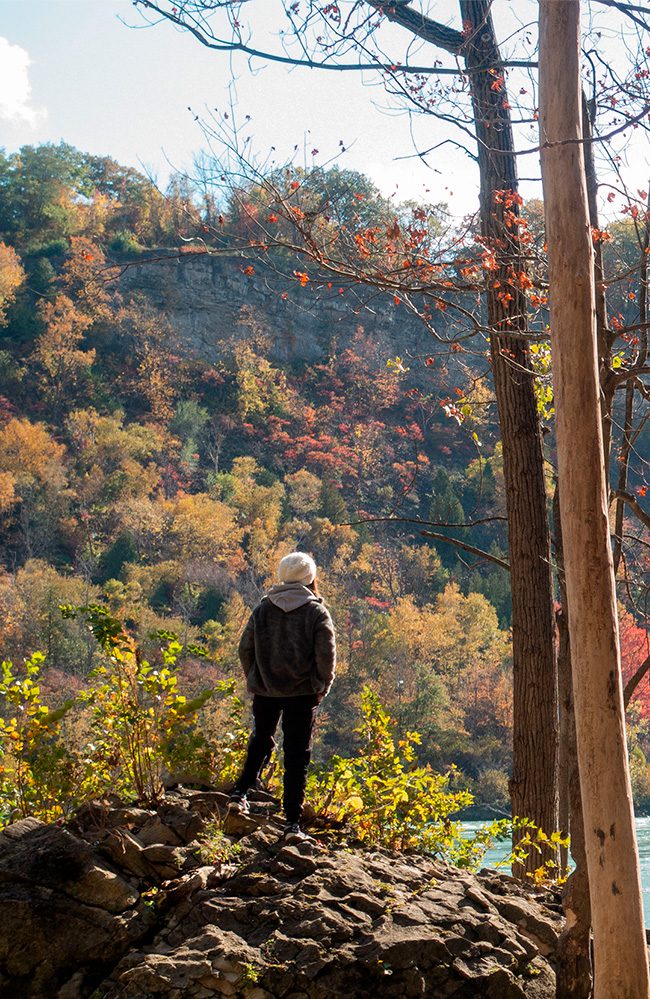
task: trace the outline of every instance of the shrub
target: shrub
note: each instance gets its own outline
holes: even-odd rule
[[[212,698],[190,715],[186,715],[184,726],[175,726],[163,747],[165,766],[174,779],[180,782],[196,782],[227,786],[234,783],[242,768],[249,738],[249,728],[246,716],[246,705],[237,693],[234,678],[215,682],[213,693],[221,696]],[[198,699],[194,699],[188,704],[195,705]]]
[[[140,649],[124,629],[122,623],[103,607],[91,605],[79,608],[65,607],[64,614],[69,617],[84,616],[104,654],[104,661],[91,672],[91,685],[79,696],[90,705],[93,756],[98,770],[118,794],[149,803],[157,802],[163,794],[163,775],[169,764],[174,746],[186,733],[192,716],[213,694],[213,689],[207,689],[190,701],[179,691],[175,668],[182,646],[173,635],[162,635],[168,642],[162,651],[163,665],[157,668],[144,659]]]
[[[367,847],[378,846],[399,850],[411,848],[458,858],[464,849],[459,823],[451,822],[450,816],[472,803],[472,796],[466,791],[450,791],[450,774],[437,774],[428,766],[417,766],[414,747],[421,741],[417,732],[409,732],[396,745],[391,729],[394,724],[374,692],[365,685],[362,694],[362,724],[357,730],[361,742],[357,756],[350,758],[334,757],[329,768],[311,778],[309,785],[310,799],[319,816],[345,825],[351,837]]]
[[[134,233],[129,230],[121,230],[115,234],[109,243],[109,248],[115,253],[121,256],[128,257],[135,257],[139,256],[144,252],[144,248],[138,243],[137,238]]]
[[[541,854],[547,846],[569,845],[556,831],[548,836],[526,819],[500,819],[485,826],[470,837],[464,836],[461,822],[452,820],[453,815],[472,804],[473,796],[466,790],[450,790],[456,776],[453,770],[445,774],[434,773],[430,766],[418,766],[414,750],[421,740],[417,732],[407,732],[405,738],[396,743],[391,730],[395,724],[372,689],[365,685],[362,692],[362,725],[355,731],[361,740],[357,755],[350,758],[334,757],[328,770],[316,774],[309,780],[308,791],[318,818],[340,826],[340,835],[365,847],[381,847],[399,851],[416,850],[439,856],[460,867],[476,869],[494,842],[509,838],[514,827],[523,830],[522,839],[500,866],[520,862],[531,852]],[[562,880],[564,873],[548,860],[531,877],[538,885]]]
[[[118,619],[101,606],[63,607],[64,617],[85,619],[101,649],[101,661],[88,677],[88,686],[53,711],[42,701],[40,679],[45,657],[37,652],[19,669],[4,661],[0,681],[0,825],[31,814],[48,822],[66,816],[85,801],[105,795],[109,790],[127,799],[153,804],[163,796],[163,779],[169,772],[207,782],[232,783],[241,767],[248,737],[244,702],[236,694],[234,679],[222,680],[190,699],[179,691],[176,663],[182,652],[205,657],[205,650],[196,646],[182,647],[173,634],[160,632],[162,663],[159,667],[149,662]],[[213,696],[219,694],[218,725],[209,726],[202,710]]]
[[[0,691],[5,717],[0,719],[0,825],[32,814],[46,821],[52,821],[70,812],[76,805],[86,786],[90,768],[83,755],[69,750],[61,737],[61,720],[75,703],[71,700],[51,711],[41,700],[39,680],[45,657],[36,652],[18,671],[11,662],[3,661]]]
[[[235,858],[241,850],[239,844],[232,842],[224,833],[218,821],[212,821],[205,824],[204,828],[197,838],[199,846],[197,852],[202,863],[220,866]]]

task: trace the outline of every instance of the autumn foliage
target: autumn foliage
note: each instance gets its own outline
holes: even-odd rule
[[[317,760],[348,757],[364,683],[376,693],[395,720],[397,741],[418,730],[420,759],[442,773],[456,764],[462,782],[499,809],[506,807],[511,731],[510,607],[501,451],[482,338],[455,337],[454,306],[469,307],[492,273],[493,253],[470,232],[451,234],[439,206],[390,203],[366,179],[347,171],[283,172],[263,184],[201,201],[189,184],[174,179],[165,198],[138,173],[62,145],[28,148],[3,160],[0,230],[0,305],[4,316],[0,410],[0,651],[17,676],[27,658],[52,711],[76,697],[104,660],[81,617],[62,617],[58,606],[103,604],[134,636],[146,661],[160,656],[160,630],[179,637],[175,670],[188,700],[226,680],[237,698],[243,693],[234,649],[250,608],[271,583],[277,558],[298,545],[314,553],[339,636],[340,676],[324,708],[317,741]],[[216,345],[211,360],[189,355],[169,319],[174,291],[122,280],[134,261],[177,253],[179,238],[194,240],[193,251],[220,253],[244,290],[236,328]],[[391,272],[400,303],[387,302],[397,320],[411,307],[449,337],[445,346],[427,340],[395,357],[364,326],[365,300],[351,296],[352,269],[345,278],[291,250],[297,225],[321,252],[331,239],[332,257],[378,284]],[[320,357],[304,361],[299,343],[285,361],[271,347],[282,320],[265,313],[253,284],[262,280],[277,309],[317,309],[320,302],[336,302],[337,320],[325,331]],[[552,415],[548,355],[542,340],[534,354],[540,411],[548,422]],[[637,614],[624,614],[624,660],[632,670],[642,653],[645,633]],[[515,273],[508,277],[544,319],[543,260],[531,283]],[[540,207],[534,203],[512,217],[531,247],[540,246]],[[636,695],[636,742],[643,754],[650,743],[644,687]],[[605,245],[621,251],[626,232],[623,222]],[[279,241],[274,247],[260,247],[260,225]],[[479,556],[454,548],[453,541],[471,541]],[[185,652],[198,642],[209,652],[207,660]],[[617,310],[628,323],[631,307],[622,298]],[[420,521],[428,521],[435,538],[422,537]],[[257,244],[242,261],[242,239]],[[635,472],[635,496],[646,487]]]

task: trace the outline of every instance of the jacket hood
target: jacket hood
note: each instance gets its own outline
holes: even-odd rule
[[[301,583],[293,582],[274,585],[265,597],[284,612],[290,612],[310,602],[322,603],[321,598],[317,597],[310,589]]]

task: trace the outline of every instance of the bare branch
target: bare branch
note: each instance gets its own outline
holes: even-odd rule
[[[203,46],[214,51],[239,52],[249,57],[296,67],[342,72],[357,72],[378,71],[396,76],[400,74],[412,75],[457,76],[466,71],[456,67],[444,67],[436,65],[417,65],[383,62],[378,58],[374,61],[346,63],[311,58],[306,54],[301,58],[257,48],[239,39],[217,39],[183,17],[183,10],[166,9],[155,0],[134,0],[134,5],[150,10],[193,35]],[[404,8],[398,16],[398,0],[388,9],[378,2],[370,5],[381,10],[387,18],[406,27],[413,33],[453,54],[458,54],[463,41],[463,34],[427,18],[411,9],[407,14]],[[501,61],[497,68],[536,68],[537,63],[525,60]],[[411,20],[420,30],[406,23]]]
[[[391,522],[415,524],[425,526],[439,527],[453,529],[470,529],[474,527],[494,522],[507,522],[507,517],[497,515],[478,519],[470,522],[460,523],[434,522],[423,520],[416,518],[392,517],[380,517],[364,518],[360,520],[346,523],[339,526],[359,526],[363,524]]]
[[[646,527],[650,528],[650,516],[640,505],[634,496],[627,492],[617,490],[612,493],[612,499],[616,499],[621,498],[632,511],[640,522],[644,524]]]
[[[624,707],[627,708],[631,698],[635,692],[638,686],[650,670],[650,656],[649,654],[641,665],[627,682],[624,689]]]
[[[638,5],[625,3],[618,0],[595,0],[602,5],[616,9],[623,13],[644,30],[650,30],[650,12],[647,5]],[[645,19],[638,17],[636,11],[646,15]]]
[[[441,542],[450,544],[467,552],[478,556],[497,565],[510,572],[510,564],[504,560],[488,552],[482,550],[458,539],[452,538],[438,533],[427,531],[421,531],[420,533],[423,537],[427,537]]]
[[[368,0],[370,6],[376,9],[387,19],[405,28],[413,34],[434,45],[456,55],[460,55],[465,40],[464,35],[460,32],[436,21],[413,9],[410,5],[409,0],[393,0],[389,3],[372,0]]]

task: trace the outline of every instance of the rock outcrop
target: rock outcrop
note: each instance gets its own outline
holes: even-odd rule
[[[229,817],[225,835],[221,832],[227,801],[223,793],[177,790],[155,811],[103,803],[85,807],[68,826],[49,826],[32,819],[21,820],[0,833],[0,996],[23,999],[194,999],[229,996],[251,999],[319,999],[373,996],[479,999],[551,999],[555,992],[553,958],[560,926],[559,904],[550,894],[522,887],[505,875],[485,871],[475,876],[422,855],[344,849],[325,840],[286,845],[271,800],[259,794],[251,816]]]
[[[275,364],[298,363],[326,363],[336,344],[349,346],[357,326],[363,326],[383,360],[398,353],[427,350],[431,338],[420,320],[392,302],[391,297],[382,298],[359,289],[350,294],[340,295],[337,287],[329,291],[322,282],[302,288],[292,274],[292,265],[277,270],[256,259],[254,276],[246,276],[244,272],[250,261],[237,256],[204,256],[190,253],[178,256],[172,251],[161,250],[124,265],[119,283],[122,293],[138,293],[163,312],[176,337],[178,348],[186,355],[213,363],[220,361],[238,341],[254,342],[264,336],[264,355]],[[436,315],[436,324],[443,336],[447,334],[448,321],[442,312]],[[451,355],[448,364],[456,363]]]

